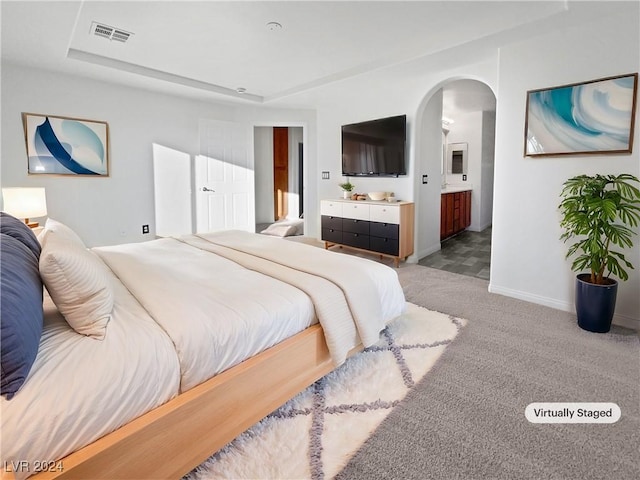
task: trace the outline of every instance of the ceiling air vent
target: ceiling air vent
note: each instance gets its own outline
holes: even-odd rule
[[[116,41],[122,42],[126,42],[129,38],[133,34],[124,30],[115,28],[98,22],[93,22],[92,25],[91,31],[94,35]]]

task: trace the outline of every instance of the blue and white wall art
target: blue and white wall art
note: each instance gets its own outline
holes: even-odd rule
[[[527,109],[525,129],[525,156],[607,153],[632,153],[638,73],[563,86],[537,90],[527,91]]]
[[[29,174],[51,174],[74,175],[108,176],[109,172],[108,167],[109,154],[108,149],[108,124],[103,122],[80,119],[23,113]]]

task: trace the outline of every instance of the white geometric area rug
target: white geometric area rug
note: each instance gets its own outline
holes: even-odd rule
[[[183,478],[190,480],[219,479],[308,479],[319,480],[335,476],[381,422],[415,384],[430,370],[446,347],[455,337],[466,321],[408,303],[406,313],[396,319],[382,332],[380,342],[353,356],[340,367],[315,383],[237,438]]]

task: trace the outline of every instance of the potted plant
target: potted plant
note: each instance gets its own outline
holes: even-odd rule
[[[340,187],[343,191],[343,198],[348,199],[350,196],[351,191],[356,187],[348,180],[346,182],[339,184]]]
[[[628,279],[626,268],[633,270],[633,266],[620,251],[613,250],[614,247],[629,248],[633,246],[632,237],[638,233],[632,229],[638,227],[640,220],[640,190],[632,184],[639,182],[638,178],[630,174],[610,175],[592,175],[580,175],[569,179],[564,183],[559,207],[562,214],[561,227],[565,230],[560,238],[566,242],[572,239],[578,240],[569,247],[566,258],[576,256],[571,266],[572,271],[577,272],[575,301],[578,325],[585,330],[604,333],[609,331],[615,308],[618,282],[609,275],[617,276],[622,282]]]

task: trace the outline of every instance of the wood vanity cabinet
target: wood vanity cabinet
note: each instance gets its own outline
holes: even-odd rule
[[[397,268],[400,259],[405,259],[413,253],[414,219],[414,204],[410,202],[400,202],[394,203],[366,201],[336,200],[321,200],[321,217],[322,239],[325,243],[325,248],[329,248],[335,245],[344,246],[376,253],[382,256],[393,257]]]
[[[441,230],[440,237],[441,241],[462,231],[469,227],[471,223],[471,190],[458,192],[448,193],[441,194]]]

